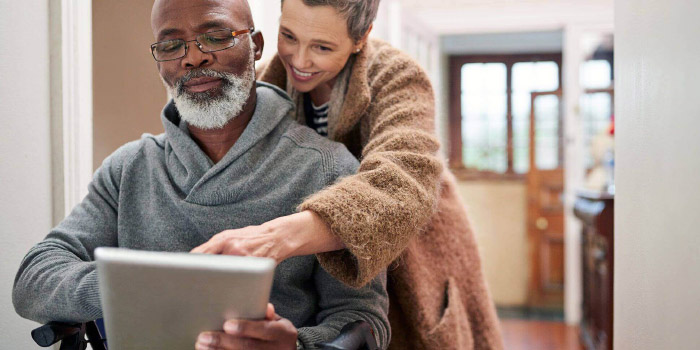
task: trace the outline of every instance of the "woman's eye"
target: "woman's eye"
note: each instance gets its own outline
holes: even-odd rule
[[[294,41],[294,37],[289,34],[285,33],[282,33],[283,37],[288,40],[293,41]]]
[[[319,45],[318,47],[318,51],[319,50],[323,52],[331,52],[332,50],[331,48],[324,46]]]

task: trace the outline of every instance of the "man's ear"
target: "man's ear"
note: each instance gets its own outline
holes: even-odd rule
[[[253,41],[254,45],[253,49],[254,49],[255,56],[254,56],[256,61],[260,60],[262,57],[263,50],[264,46],[264,39],[262,33],[257,30],[251,34],[251,38]]]

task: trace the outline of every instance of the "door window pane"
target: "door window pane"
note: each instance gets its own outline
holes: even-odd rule
[[[558,96],[553,95],[538,96],[534,101],[535,106],[535,162],[537,169],[544,170],[553,170],[560,166],[559,162],[560,142],[559,138],[560,132],[560,109]]]
[[[470,63],[462,66],[461,75],[462,86],[461,86],[463,163],[466,167],[503,173],[507,170],[507,130],[506,111],[507,107],[506,66],[502,63]]]

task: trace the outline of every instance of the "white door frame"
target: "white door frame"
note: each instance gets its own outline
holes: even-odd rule
[[[88,185],[92,178],[93,166],[93,138],[92,121],[93,105],[92,82],[92,1],[76,0],[61,0],[59,5],[53,1],[50,9],[51,15],[51,104],[53,183],[53,224],[60,222],[87,194]]]

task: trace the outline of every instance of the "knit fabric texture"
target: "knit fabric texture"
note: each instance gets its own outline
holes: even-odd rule
[[[214,164],[196,144],[172,102],[165,107],[161,117],[166,133],[157,136],[145,135],[139,140],[127,144],[108,157],[96,172],[86,197],[46,238],[31,249],[22,262],[14,284],[13,301],[17,312],[22,316],[39,322],[56,321],[82,322],[102,317],[94,255],[94,249],[101,246],[122,247],[141,250],[187,252],[224,230],[262,224],[277,217],[292,214],[304,198],[356,171],[358,163],[343,145],[328,140],[292,120],[293,104],[284,91],[270,85],[258,83],[256,111],[242,135],[220,162]],[[289,258],[276,267],[271,299],[278,314],[290,320],[299,329],[299,338],[307,349],[315,349],[316,342],[333,340],[344,325],[355,320],[363,320],[370,323],[381,346],[385,349],[390,337],[387,312],[386,274],[380,274],[363,288],[352,288],[338,281],[321,268],[314,255]]]
[[[434,133],[434,94],[428,76],[412,58],[381,40],[371,39],[359,53],[352,56],[337,78],[331,97],[328,120],[329,139],[343,143],[360,161],[358,172],[309,197],[299,206],[299,210],[309,209],[318,213],[345,244],[348,250],[318,254],[321,265],[332,275],[353,286],[363,285],[378,272],[389,266],[390,319],[392,327],[391,349],[499,349],[503,347],[495,308],[485,283],[478,251],[465,209],[458,196],[455,182],[437,153],[439,145]],[[260,80],[285,88],[296,105],[296,120],[304,124],[302,94],[295,91],[287,79],[286,69],[278,55],[258,67]]]

